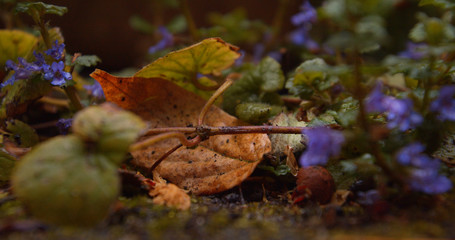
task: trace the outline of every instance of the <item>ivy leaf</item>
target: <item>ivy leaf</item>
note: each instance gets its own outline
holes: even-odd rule
[[[17,30],[0,30],[0,71],[3,71],[7,60],[17,61],[17,58],[20,57],[27,58],[36,46],[37,42],[38,42],[38,38],[33,35],[23,31]]]
[[[281,155],[285,154],[288,146],[292,148],[293,152],[304,151],[304,146],[302,143],[302,134],[270,134],[269,137],[272,143],[272,153],[274,154]],[[306,127],[307,123],[303,121],[298,121],[294,114],[281,113],[274,117],[271,121],[271,125],[276,126],[287,126],[302,127]]]
[[[270,57],[266,57],[253,69],[246,73],[243,77],[238,80],[229,88],[225,91],[223,101],[223,107],[229,114],[235,114],[237,105],[243,103],[263,103],[271,105],[282,105],[280,96],[275,92],[283,88],[284,82],[284,76],[281,70],[280,64]]]
[[[455,7],[455,3],[451,2],[453,1],[443,0],[420,0],[419,5],[419,6],[423,6],[430,5],[436,6],[441,8],[444,9],[454,8]]]
[[[236,106],[236,116],[237,116],[242,120],[250,123],[257,124],[267,121],[270,115],[272,108],[269,104],[261,103],[242,103]]]
[[[96,65],[101,62],[101,60],[98,56],[94,55],[84,55],[77,57],[74,63],[74,64],[83,66],[88,67],[92,67]]]
[[[32,17],[35,21],[46,14],[52,14],[62,16],[69,10],[65,7],[50,4],[46,4],[42,2],[27,2],[25,3],[18,3],[16,7],[16,11],[26,13]]]
[[[240,55],[238,48],[225,42],[219,38],[210,38],[189,47],[170,53],[146,66],[134,75],[134,77],[151,78],[158,78],[170,80],[178,84],[193,82],[197,81],[197,74],[220,76],[222,70],[223,70],[231,66]]]
[[[239,184],[250,175],[262,159],[264,154],[270,151],[271,147],[270,141],[266,134],[244,134],[240,135],[220,135],[211,137],[194,148],[180,148],[165,159],[155,170],[164,178],[182,188],[189,190],[195,194],[211,194],[227,190]],[[107,100],[115,103],[123,108],[134,112],[150,123],[150,127],[180,127],[197,124],[199,112],[205,104],[205,100],[167,80],[159,78],[123,77],[115,77],[100,70],[96,70],[90,75],[101,84]],[[180,143],[177,139],[167,139],[142,150],[132,152],[134,159],[132,163],[141,167],[149,168],[164,154]],[[213,105],[207,113],[205,124],[211,126],[235,126],[246,124]]]
[[[11,133],[9,137],[9,139],[13,142],[15,142],[18,146],[23,147],[31,147],[38,143],[39,139],[39,138],[35,130],[27,124],[21,121],[17,120],[12,120],[14,121],[8,121],[6,125],[6,129]]]

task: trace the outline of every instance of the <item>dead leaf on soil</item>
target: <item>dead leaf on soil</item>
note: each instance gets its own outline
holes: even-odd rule
[[[182,188],[190,191],[195,194],[211,194],[227,190],[239,184],[252,173],[256,166],[262,159],[263,155],[271,150],[271,144],[266,134],[247,134],[243,135],[223,135],[213,136],[196,147],[191,149],[182,147],[165,159],[156,169],[162,177]],[[205,100],[167,80],[156,78],[129,77],[129,78],[116,77],[98,69],[90,75],[101,84],[107,100],[115,103],[123,108],[134,112],[150,123],[151,127],[183,127],[197,124],[197,119],[200,111],[205,104]],[[134,159],[133,163],[142,167],[149,168],[166,152],[179,143],[178,139],[168,139],[142,150],[132,152]],[[237,126],[246,124],[213,105],[207,113],[205,125],[213,126]]]

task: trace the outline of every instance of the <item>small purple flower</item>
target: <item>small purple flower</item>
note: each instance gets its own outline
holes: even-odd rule
[[[94,84],[90,85],[84,85],[83,87],[94,97],[98,99],[104,99],[105,97],[103,90],[101,86],[98,81],[95,81]]]
[[[52,85],[57,86],[63,86],[66,82],[67,81],[72,79],[71,73],[64,71],[65,64],[64,66],[63,60],[59,62],[53,62],[51,66],[47,69],[43,69],[44,73],[44,79],[49,80],[50,80]]]
[[[408,99],[397,99],[390,96],[384,103],[388,113],[387,117],[388,121],[388,126],[390,129],[397,128],[402,131],[406,131],[410,129],[414,128],[419,125],[423,122],[422,116],[413,110],[413,105],[412,100]]]
[[[440,162],[436,159],[434,159],[423,153],[425,146],[420,143],[416,142],[404,147],[397,153],[396,158],[399,163],[403,165],[412,167],[408,181],[410,187],[414,190],[423,192],[429,194],[437,194],[445,192],[451,189],[452,185],[451,181],[447,177],[437,174],[440,167]]]
[[[373,91],[369,94],[365,100],[365,108],[368,113],[387,113],[387,118],[388,122],[387,126],[391,129],[392,128],[398,128],[399,130],[404,131],[414,128],[423,122],[422,116],[413,110],[413,102],[409,99],[399,99],[389,96],[384,95],[382,91],[382,83],[378,82]]]
[[[239,53],[240,53],[240,57],[235,60],[234,65],[237,66],[241,66],[243,63],[244,57],[245,59],[245,54],[246,54],[244,50],[240,50]]]
[[[65,45],[64,43],[60,44],[59,45],[58,40],[56,40],[53,45],[52,48],[45,51],[46,55],[50,56],[56,60],[58,61],[62,59],[65,47]]]
[[[410,187],[414,190],[423,192],[429,194],[440,194],[449,191],[452,187],[452,182],[445,176],[439,175],[437,169],[416,168],[412,171],[410,175],[409,182]]]
[[[14,73],[7,81],[3,82],[0,86],[2,88],[8,85],[12,85],[17,80],[23,79],[27,79],[36,74],[41,70],[40,66],[37,65],[33,63],[28,63],[24,58],[20,57],[18,58],[18,62],[17,64],[10,60],[9,60],[5,63],[7,71],[8,70],[12,70],[15,72]]]
[[[406,50],[398,53],[398,56],[405,58],[416,60],[419,60],[423,58],[427,55],[428,47],[429,46],[425,43],[417,43],[409,42],[408,41]]]
[[[341,145],[344,143],[345,139],[342,133],[338,131],[325,127],[314,127],[316,128],[305,129],[302,133],[306,136],[307,142],[307,149],[302,155],[300,159],[300,164],[305,167],[315,165],[322,165],[326,163],[330,157],[338,155],[341,149]]]
[[[168,31],[166,27],[162,26],[159,26],[158,28],[158,32],[161,34],[162,38],[157,44],[150,47],[148,51],[149,55],[150,54],[156,53],[156,52],[172,46],[174,42],[174,38],[172,34]]]
[[[433,101],[430,106],[430,110],[434,112],[438,113],[438,118],[442,121],[448,120],[451,121],[455,121],[455,101],[454,97],[455,93],[455,85],[450,85],[442,87],[439,91],[439,95],[438,98]]]
[[[69,131],[69,129],[72,125],[73,118],[68,119],[62,118],[57,121],[56,125],[59,130],[60,134],[65,135],[67,135]]]
[[[317,12],[315,8],[311,5],[309,1],[305,0],[301,6],[300,9],[301,11],[295,15],[292,16],[291,21],[295,26],[299,26],[303,24],[312,23],[316,22],[317,20]]]

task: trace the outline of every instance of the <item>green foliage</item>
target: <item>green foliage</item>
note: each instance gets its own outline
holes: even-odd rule
[[[409,36],[413,41],[417,42],[421,42],[425,41],[432,45],[436,45],[440,43],[447,43],[452,41],[455,37],[455,29],[450,23],[450,17],[448,16],[442,19],[433,17],[429,17],[422,13],[418,15],[419,21],[410,32]]]
[[[116,170],[116,166],[109,161],[104,154],[91,152],[82,139],[74,135],[69,136],[57,137],[39,145],[22,158],[12,175],[11,180],[15,195],[30,211],[33,215],[46,222],[59,225],[92,226],[104,218],[107,214],[111,205],[119,194],[119,181]]]
[[[204,28],[200,29],[203,36],[210,37],[220,37],[229,42],[235,44],[254,44],[262,41],[263,36],[264,32],[268,29],[267,25],[260,21],[252,21],[248,19],[245,9],[238,8],[226,14],[216,13],[212,13],[208,15],[208,20],[213,26],[213,27],[205,29]],[[247,32],[249,34],[244,34]]]
[[[77,113],[73,122],[73,133],[86,141],[93,144],[92,149],[98,153],[103,154],[114,164],[119,164],[123,159],[130,145],[137,137],[140,131],[142,131],[145,127],[144,122],[137,116],[132,113],[125,111],[123,111],[112,105],[105,105],[101,106],[93,106]]]
[[[36,46],[38,39],[37,37],[29,33],[19,30],[0,30],[0,67],[2,72],[5,67],[6,60],[16,61],[18,57],[22,57],[27,59],[27,57],[31,55],[31,53]]]
[[[99,62],[100,64],[101,60],[98,56],[94,55],[83,55],[78,57],[77,57],[74,63],[74,64],[83,66],[87,67],[91,67],[96,66]]]
[[[111,206],[119,194],[120,188],[119,178],[116,170],[126,153],[130,144],[136,139],[140,131],[144,128],[144,124],[140,118],[133,114],[120,109],[110,104],[86,108],[75,116],[73,127],[74,134],[54,138],[38,145],[23,157],[12,175],[11,180],[15,195],[35,216],[47,222],[59,225],[92,226],[107,216]]]
[[[65,7],[55,5],[47,4],[46,4],[42,2],[26,2],[24,3],[18,3],[16,9],[17,12],[21,12],[26,13],[32,17],[36,22],[40,22],[36,20],[38,20],[43,16],[47,14],[50,14],[62,16],[69,10]]]
[[[6,130],[10,133],[9,138],[10,141],[15,142],[18,146],[23,147],[31,147],[38,143],[39,139],[39,138],[35,130],[27,124],[21,121],[17,120],[11,120],[13,121],[8,121],[6,124]]]
[[[51,84],[47,81],[42,81],[41,76],[36,76],[30,79],[16,81],[12,86],[10,85],[4,87],[0,91],[5,95],[1,100],[0,119],[3,119],[13,117],[18,114],[22,113],[27,109],[24,109],[29,102],[33,100],[37,99],[43,96],[51,90]]]
[[[129,25],[134,29],[137,31],[147,34],[153,34],[156,28],[146,20],[141,17],[138,15],[134,15],[129,18]]]
[[[328,73],[334,73],[330,66],[327,65],[323,59],[317,58],[316,59],[308,60],[306,61],[296,68],[295,73],[291,78],[287,81],[286,86],[290,93],[298,96],[304,99],[310,99],[313,94],[319,92],[327,90],[339,81],[338,77],[334,74],[332,75]]]
[[[424,6],[431,5],[439,7],[443,9],[455,8],[455,4],[453,1],[443,0],[420,0],[419,5],[420,6]]]
[[[269,105],[257,105],[257,107],[252,106],[251,109],[256,109],[258,114],[259,114],[265,118],[257,118],[256,120],[262,119],[264,121],[266,116],[265,112],[267,111],[272,114],[276,114],[280,112],[272,109],[274,109],[273,105],[282,105],[281,97],[277,93],[277,91],[283,88],[284,82],[284,76],[281,70],[280,64],[270,57],[266,57],[259,64],[249,71],[247,72],[229,88],[228,88],[224,94],[223,103],[223,107],[228,113],[235,114],[237,106],[242,103],[246,104],[248,103],[260,103]],[[243,110],[249,109],[248,105],[245,105],[240,108]],[[260,111],[258,106],[262,106]],[[270,108],[269,111],[265,109]]]
[[[0,183],[5,183],[3,182],[9,181],[12,171],[16,163],[16,159],[12,156],[7,153],[2,149],[0,151]]]

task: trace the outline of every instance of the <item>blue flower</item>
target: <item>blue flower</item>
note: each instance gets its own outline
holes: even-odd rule
[[[391,129],[393,128],[397,128],[402,131],[405,131],[414,128],[423,122],[422,116],[413,110],[413,102],[409,99],[399,99],[389,96],[384,95],[382,91],[382,83],[378,82],[374,89],[367,97],[364,101],[365,105],[365,110],[369,113],[387,113],[387,118],[388,122],[387,126]]]
[[[414,190],[423,192],[429,194],[440,194],[449,191],[452,187],[452,182],[447,177],[438,174],[437,170],[433,169],[418,169],[413,170],[410,175],[409,182],[409,186]]]
[[[174,42],[174,39],[172,34],[168,31],[166,27],[162,26],[159,26],[158,28],[158,32],[161,34],[162,38],[157,44],[150,47],[148,51],[149,55],[150,54],[156,53],[156,52],[172,46]]]
[[[13,70],[14,74],[7,80],[0,85],[1,89],[2,88],[8,85],[12,85],[17,80],[23,79],[27,79],[36,74],[41,70],[41,67],[33,63],[31,63],[27,62],[24,58],[20,57],[18,58],[18,62],[17,64],[10,60],[9,60],[5,63],[7,71],[8,70]]]
[[[419,60],[423,58],[427,55],[428,51],[427,49],[428,45],[425,43],[418,43],[408,42],[407,45],[407,49],[404,51],[398,53],[398,56],[405,58],[416,60]]]
[[[387,118],[388,122],[387,126],[391,129],[393,128],[397,128],[402,131],[406,131],[410,129],[414,128],[419,125],[423,122],[422,116],[413,110],[413,102],[409,99],[399,99],[388,97],[384,103],[388,113]]]
[[[437,194],[445,192],[452,188],[452,184],[450,180],[446,177],[438,174],[440,166],[440,162],[436,159],[434,159],[423,153],[425,149],[424,145],[420,143],[416,142],[404,147],[397,153],[396,158],[399,163],[405,166],[411,166],[411,171],[408,179],[408,183],[411,189],[429,194]]]
[[[65,135],[67,135],[70,127],[72,126],[72,122],[73,120],[72,118],[68,119],[62,118],[57,121],[56,125],[59,130],[60,134]]]
[[[49,80],[50,80],[52,85],[57,86],[63,86],[66,82],[67,81],[72,79],[72,77],[70,73],[69,72],[65,72],[64,69],[65,66],[62,60],[58,62],[53,62],[51,66],[46,69],[43,69],[44,73],[44,79]]]
[[[312,27],[312,24],[317,21],[317,13],[315,8],[308,1],[304,1],[304,2],[300,8],[301,12],[291,17],[291,21],[294,25],[298,27],[297,29],[290,33],[290,38],[291,42],[295,44],[300,46],[304,46],[311,51],[318,51],[320,47],[315,41],[310,38],[309,33]]]
[[[62,59],[65,47],[65,45],[64,43],[60,44],[59,45],[58,40],[56,40],[53,45],[52,48],[45,51],[46,55],[50,56],[56,60],[58,61]]]
[[[434,112],[438,113],[438,118],[442,121],[448,120],[453,121],[455,121],[455,99],[453,98],[455,94],[455,85],[448,85],[450,86],[445,86],[440,89],[438,98],[433,101],[430,106],[430,110]]]
[[[325,127],[314,127],[316,128],[305,129],[302,133],[306,136],[307,142],[307,149],[302,155],[300,159],[300,164],[305,167],[315,165],[322,165],[326,163],[330,157],[338,155],[341,149],[341,146],[345,140],[344,136],[341,132]]]
[[[94,84],[90,85],[84,85],[83,87],[94,97],[98,99],[104,99],[105,97],[103,90],[101,86],[98,81],[95,81]]]
[[[309,23],[313,23],[317,21],[317,12],[315,8],[311,5],[309,1],[304,1],[300,8],[301,11],[295,15],[291,17],[291,22],[296,26],[298,26]]]

